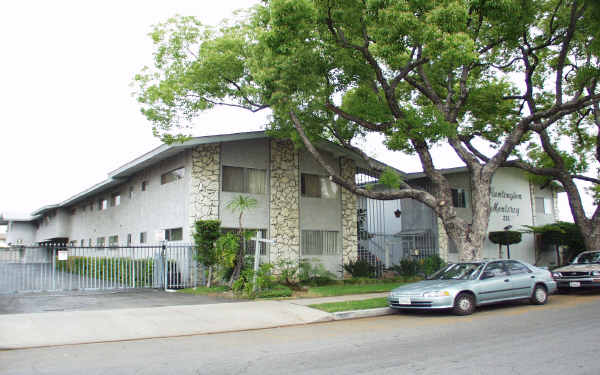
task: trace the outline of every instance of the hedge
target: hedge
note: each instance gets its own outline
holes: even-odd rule
[[[68,260],[60,261],[56,261],[56,269],[63,272],[84,275],[87,277],[130,285],[134,283],[139,286],[152,286],[153,282],[153,275],[154,261],[150,259],[115,258],[97,257],[88,257],[70,256]]]

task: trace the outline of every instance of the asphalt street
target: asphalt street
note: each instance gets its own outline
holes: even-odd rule
[[[264,330],[162,339],[54,347],[0,352],[0,373],[5,374],[220,374],[283,374],[294,373],[317,374],[468,374],[598,374],[600,367],[598,348],[600,333],[600,293],[553,296],[546,306],[515,303],[480,308],[473,316],[457,317],[442,313],[401,313],[389,316]]]

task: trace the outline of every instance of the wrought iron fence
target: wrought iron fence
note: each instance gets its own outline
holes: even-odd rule
[[[196,286],[201,275],[195,258],[193,245],[168,243],[164,245],[89,247],[66,246],[62,244],[45,244],[41,246],[17,246],[6,249],[0,249],[0,293],[76,290],[95,290],[141,288],[180,288]]]

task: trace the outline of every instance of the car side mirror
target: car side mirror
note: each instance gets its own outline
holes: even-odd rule
[[[481,280],[483,280],[495,277],[495,274],[493,272],[489,271],[484,271],[481,277]]]

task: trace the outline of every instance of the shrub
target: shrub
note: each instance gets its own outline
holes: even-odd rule
[[[60,261],[56,261],[55,268],[59,271],[84,275],[87,277],[116,283],[133,284],[140,286],[153,286],[154,262],[152,259],[136,259],[120,257],[108,258],[110,257],[92,257],[70,256],[68,260]],[[177,279],[178,272],[175,262],[169,261],[168,268],[169,281]],[[139,270],[134,273],[133,270]]]
[[[299,289],[299,267],[296,261],[285,259],[280,259],[277,263],[276,268],[279,272],[278,278],[278,282],[289,287],[293,289]]]
[[[314,264],[307,260],[301,260],[299,267],[298,277],[301,283],[312,286],[316,286],[327,285],[335,282],[335,275],[326,269],[319,261]]]
[[[424,275],[430,275],[443,268],[446,264],[442,258],[437,255],[435,255],[423,259],[422,262],[420,270]]]
[[[206,286],[210,288],[213,274],[213,266],[219,263],[220,257],[214,242],[221,236],[220,229],[221,222],[218,220],[199,220],[195,222],[195,230],[193,235],[197,251],[196,259],[208,268],[208,274]]]
[[[248,298],[255,298],[259,292],[273,288],[275,284],[274,278],[271,273],[273,265],[269,263],[260,264],[259,270],[255,273],[253,269],[249,267],[244,268],[241,273],[239,278],[235,280],[232,286],[232,290],[238,295],[242,295]]]
[[[489,233],[489,238],[492,243],[506,245],[520,243],[522,239],[522,233],[515,231],[497,231]]]
[[[391,266],[391,268],[400,275],[405,276],[416,276],[419,268],[417,260],[409,259],[402,259],[399,264]]]
[[[402,259],[399,264],[395,265],[391,267],[393,271],[404,277],[413,277],[419,275],[424,276],[432,274],[440,269],[445,266],[445,262],[437,255],[433,255],[422,259]]]
[[[353,278],[360,277],[374,277],[375,275],[376,268],[370,264],[367,260],[363,259],[358,259],[354,261],[352,259],[347,263],[343,265],[343,269],[350,274]]]

